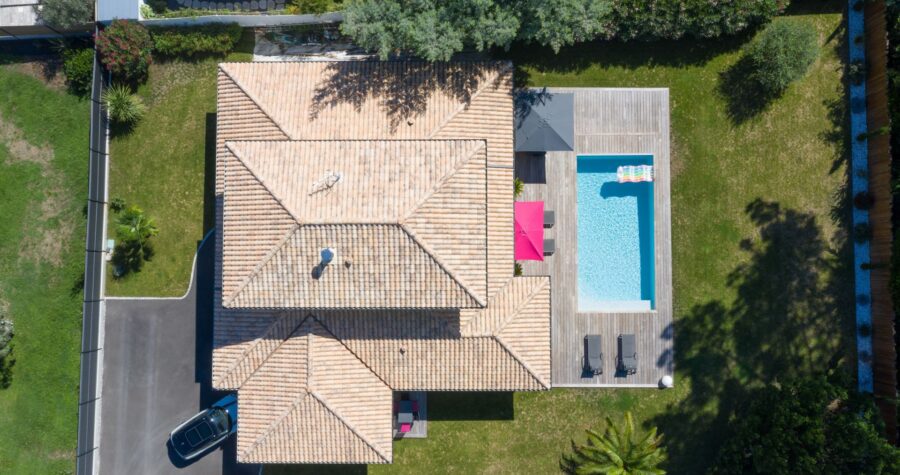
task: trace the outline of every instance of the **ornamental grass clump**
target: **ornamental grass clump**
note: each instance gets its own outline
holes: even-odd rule
[[[97,35],[95,43],[103,64],[105,68],[120,80],[128,82],[139,82],[145,80],[151,60],[151,53],[153,42],[147,29],[142,25],[133,21],[115,20]]]
[[[748,74],[746,80],[764,94],[777,96],[784,92],[790,84],[804,76],[819,54],[816,31],[812,25],[806,22],[795,20],[782,20],[771,24],[752,42],[744,50],[744,57],[748,64]]]
[[[110,120],[114,123],[128,125],[133,124],[140,120],[146,111],[146,109],[142,101],[139,97],[132,93],[128,86],[120,84],[115,84],[104,91],[102,99],[107,108]]]

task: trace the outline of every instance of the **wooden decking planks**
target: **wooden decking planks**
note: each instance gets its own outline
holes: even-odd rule
[[[540,200],[545,202],[545,209],[556,211],[556,225],[545,232],[545,237],[556,239],[557,251],[542,262],[530,261],[523,262],[524,275],[550,275],[552,284],[552,385],[560,386],[657,386],[663,375],[674,375],[674,337],[672,323],[670,181],[669,168],[669,106],[667,89],[575,89],[555,88],[549,92],[573,92],[575,96],[575,134],[576,150],[572,152],[549,152],[544,159],[524,155],[517,157],[516,174],[526,182],[521,200]],[[603,154],[653,154],[657,180],[654,185],[656,300],[656,311],[633,313],[579,313],[577,302],[578,286],[576,168],[578,155],[598,155]],[[616,375],[617,335],[630,332],[636,335],[639,359],[637,374],[629,376]],[[604,373],[597,376],[584,375],[582,370],[583,340],[586,334],[601,334],[604,357]]]

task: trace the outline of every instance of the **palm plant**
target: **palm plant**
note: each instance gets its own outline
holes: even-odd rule
[[[116,231],[118,238],[125,243],[131,244],[141,249],[145,246],[148,239],[158,234],[158,230],[153,219],[147,217],[142,209],[136,206],[131,206],[119,216]]]
[[[118,84],[114,84],[104,91],[102,99],[107,108],[110,119],[115,123],[124,124],[132,124],[141,119],[146,111],[146,109],[141,99],[137,96],[132,94],[128,86]]]
[[[514,180],[514,198],[518,198],[522,193],[524,190],[524,183],[522,179],[517,177]]]
[[[602,435],[587,429],[587,444],[577,445],[573,442],[573,453],[564,456],[562,465],[567,472],[577,474],[601,474],[620,475],[635,474],[648,475],[666,473],[658,466],[667,458],[661,446],[662,437],[657,435],[656,427],[640,437],[636,437],[633,418],[630,412],[625,412],[625,428],[621,430],[615,426],[609,417],[606,418],[607,428]]]

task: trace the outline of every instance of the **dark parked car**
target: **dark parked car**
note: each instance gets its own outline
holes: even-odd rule
[[[211,406],[180,425],[170,433],[170,445],[185,461],[194,458],[206,450],[222,442],[237,429],[237,395],[231,394],[220,400]]]

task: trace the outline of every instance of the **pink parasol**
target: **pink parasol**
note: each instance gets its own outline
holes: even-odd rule
[[[514,202],[514,219],[515,251],[514,255],[516,260],[544,260],[543,249],[543,219],[544,201],[536,202]]]

